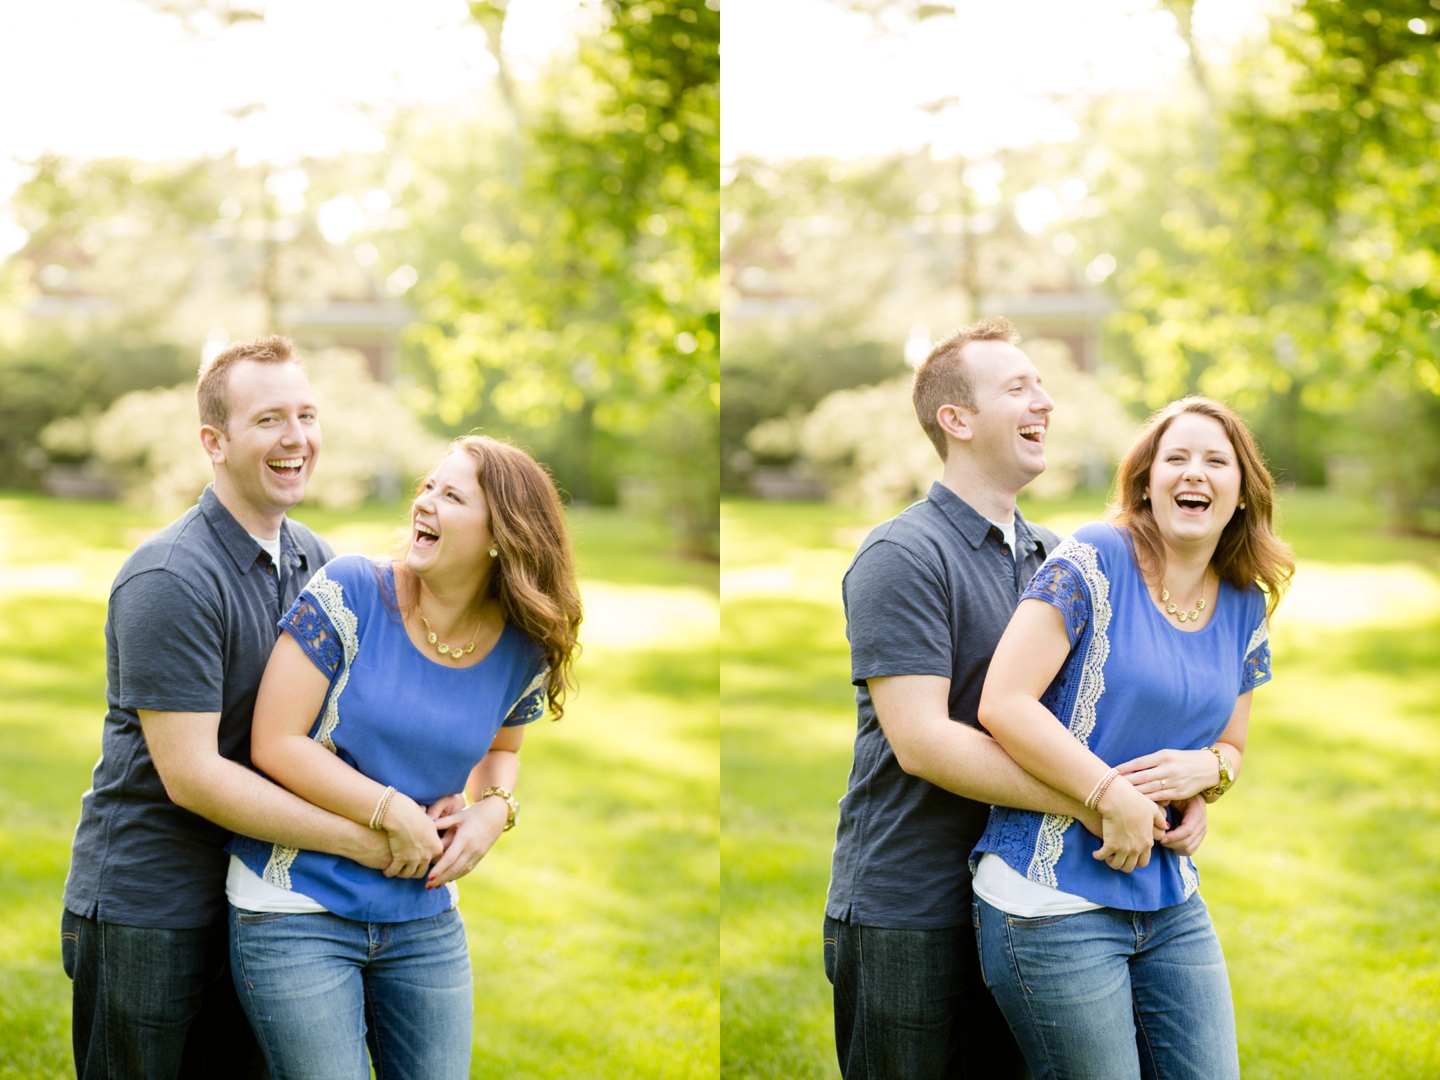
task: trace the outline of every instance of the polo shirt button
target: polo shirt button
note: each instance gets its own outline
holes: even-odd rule
[[[273,564],[267,564],[266,569],[266,573],[273,575],[275,572],[275,568]]]

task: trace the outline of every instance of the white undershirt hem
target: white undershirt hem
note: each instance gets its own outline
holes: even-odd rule
[[[980,861],[973,879],[973,891],[993,907],[1009,915],[1024,918],[1032,918],[1096,910],[1104,906],[1050,886],[1032,881],[1012,868],[1000,856],[985,852]]]
[[[327,909],[308,896],[270,884],[254,872],[237,856],[231,854],[226,883],[227,900],[235,907],[246,911],[270,913],[327,913]]]

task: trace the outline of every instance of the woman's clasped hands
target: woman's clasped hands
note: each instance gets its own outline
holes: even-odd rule
[[[1096,807],[1102,818],[1102,846],[1092,855],[1114,869],[1127,873],[1148,864],[1153,844],[1165,834],[1167,823],[1163,809],[1142,794],[1132,784],[1116,782],[1109,785]]]
[[[508,816],[508,808],[502,799],[488,799],[469,805],[462,794],[444,796],[426,809],[398,791],[393,796],[382,825],[390,844],[393,863],[384,871],[386,877],[418,878],[427,877],[426,889],[437,888],[470,872],[485,855],[504,830]]]
[[[445,850],[440,835],[427,811],[404,793],[396,791],[392,797],[381,824],[390,845],[392,864],[384,870],[385,877],[420,878],[427,873],[433,860],[441,856]]]
[[[426,889],[438,888],[469,873],[485,856],[504,830],[508,820],[509,808],[503,799],[494,797],[482,799],[468,805],[462,795],[451,795],[431,805],[427,812],[435,828],[440,831],[443,855],[432,867]]]
[[[1192,855],[1199,847],[1207,831],[1207,814],[1201,793],[1216,783],[1216,757],[1207,750],[1186,751],[1167,749],[1126,762],[1118,766],[1119,777],[1129,782],[1111,784],[1097,806],[1102,820],[1102,846],[1093,856],[1123,873],[1148,864],[1153,843],[1158,842],[1182,855]],[[1171,825],[1163,808],[1169,806],[1175,823]]]
[[[1166,749],[1131,760],[1119,766],[1119,772],[1139,791],[1158,804],[1163,805],[1184,800],[1198,795],[1219,783],[1219,769],[1217,756],[1208,749],[1188,750]]]

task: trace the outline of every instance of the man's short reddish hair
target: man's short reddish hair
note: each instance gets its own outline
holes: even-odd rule
[[[228,433],[229,408],[228,379],[230,369],[237,363],[248,360],[266,363],[300,363],[291,341],[281,335],[271,335],[256,340],[231,344],[214,357],[202,364],[199,370],[196,393],[201,423]]]
[[[944,405],[959,405],[972,411],[976,409],[973,383],[962,355],[963,347],[973,341],[1001,341],[1013,344],[1018,343],[1019,336],[1014,326],[1005,317],[991,317],[957,328],[936,344],[915,373],[912,400],[920,423],[943,462],[947,456],[946,434],[937,421],[937,412]]]

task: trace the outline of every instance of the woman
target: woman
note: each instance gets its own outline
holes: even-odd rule
[[[581,615],[569,540],[558,498],[549,476],[523,451],[487,437],[459,439],[418,491],[403,559],[382,564],[342,555],[316,574],[287,615],[257,695],[251,758],[268,775],[319,806],[386,832],[395,861],[383,874],[338,857],[237,837],[230,846],[231,954],[234,983],[275,1078],[362,1080],[370,1076],[364,1045],[368,1040],[377,1075],[424,1080],[469,1076],[472,994],[469,960],[454,880],[469,872],[516,819],[515,782],[524,727],[549,708],[560,718]]]
[[[1154,841],[1167,827],[1165,810],[1197,796],[1215,800],[1233,783],[1241,768],[1253,689],[1270,679],[1267,623],[1293,570],[1293,561],[1272,530],[1273,484],[1251,435],[1235,414],[1215,401],[1191,396],[1153,415],[1121,464],[1109,522],[1083,526],[1054,552],[1032,581],[993,657],[982,696],[979,718],[1014,759],[1035,776],[1098,810],[1103,822],[1103,842],[1070,818],[996,807],[975,853],[975,918],[984,974],[1036,1077],[1117,1080],[1147,1076],[1217,1080],[1239,1076],[1233,1011],[1225,965],[1188,856]]]

